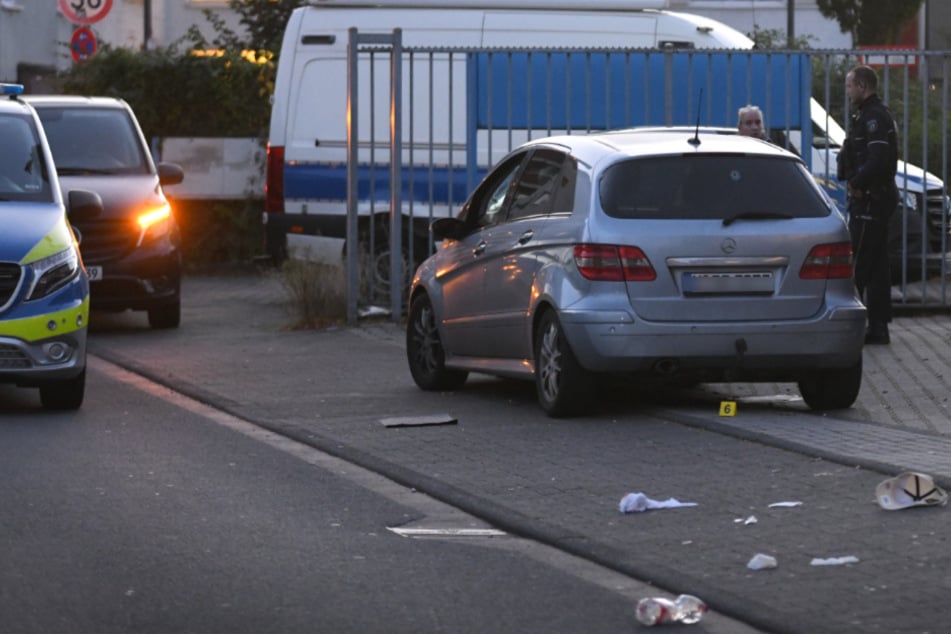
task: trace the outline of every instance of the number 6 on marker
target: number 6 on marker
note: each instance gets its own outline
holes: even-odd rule
[[[736,410],[736,402],[732,401],[723,401],[720,403],[719,416],[735,416]]]

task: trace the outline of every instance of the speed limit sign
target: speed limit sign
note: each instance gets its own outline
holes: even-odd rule
[[[101,20],[108,14],[112,7],[113,0],[59,0],[59,7],[69,21],[77,24],[86,25],[93,24]]]

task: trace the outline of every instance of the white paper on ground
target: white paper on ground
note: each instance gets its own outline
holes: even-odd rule
[[[681,502],[675,498],[670,498],[662,501],[654,500],[639,492],[626,494],[619,503],[619,509],[621,513],[640,512],[648,510],[698,506],[696,503],[686,502]]]

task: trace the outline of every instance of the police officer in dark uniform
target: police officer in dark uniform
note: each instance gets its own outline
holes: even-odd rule
[[[849,223],[855,262],[855,281],[857,289],[867,307],[868,323],[865,344],[889,344],[888,324],[891,320],[891,279],[888,250],[888,222],[898,203],[898,191],[895,183],[898,155],[897,128],[892,114],[877,94],[877,74],[869,66],[857,66],[847,73],[845,85],[847,95],[855,108],[845,143],[839,154],[838,178],[848,182],[848,201]]]

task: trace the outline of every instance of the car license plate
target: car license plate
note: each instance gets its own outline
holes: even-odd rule
[[[88,277],[90,281],[97,281],[102,279],[103,272],[101,266],[87,266],[86,268]]]
[[[748,293],[757,294],[772,293],[774,289],[774,279],[772,271],[761,271],[757,272],[684,272],[682,276],[682,285],[684,294],[726,294],[735,293],[744,294]]]

